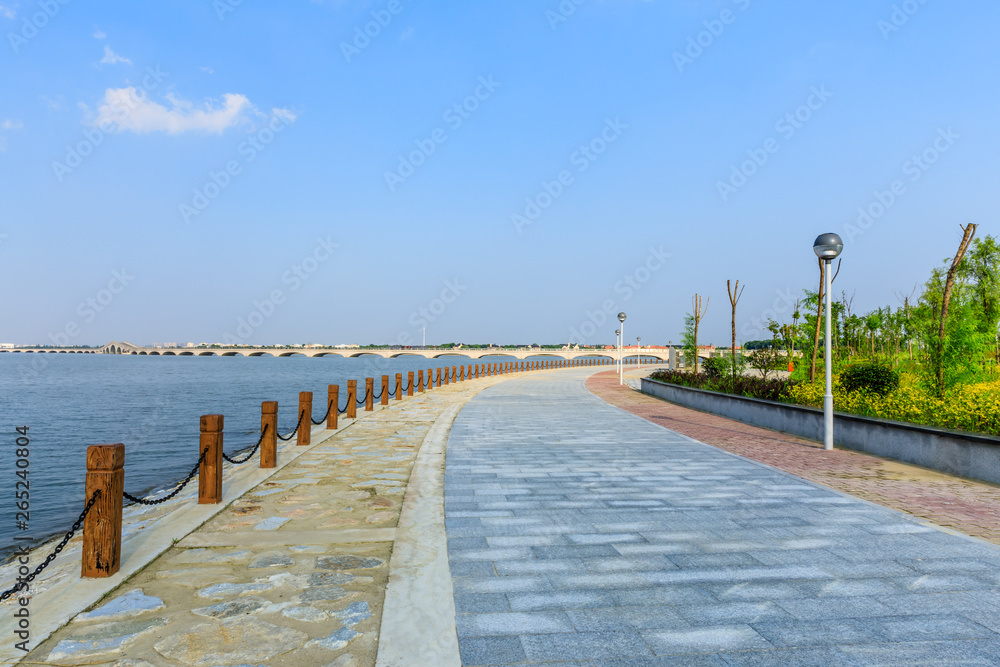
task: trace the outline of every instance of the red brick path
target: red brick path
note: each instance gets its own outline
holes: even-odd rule
[[[824,451],[821,444],[675,405],[619,385],[616,372],[610,371],[593,375],[587,381],[587,387],[593,393],[609,403],[650,421],[697,440],[851,495],[898,510],[947,528],[1000,544],[1000,487],[955,477],[915,466],[847,450]]]

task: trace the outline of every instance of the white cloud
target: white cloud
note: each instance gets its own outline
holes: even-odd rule
[[[0,130],[7,131],[19,129],[23,128],[23,124],[22,121],[15,119],[5,119],[0,122]],[[8,145],[7,138],[0,133],[0,152],[6,152]]]
[[[200,70],[208,74],[214,74],[214,69],[210,67],[204,66],[199,68],[201,69]]]
[[[401,34],[399,38],[400,42],[408,41],[412,38],[415,32],[415,28],[412,26],[408,26]]]
[[[114,53],[108,45],[104,45],[104,56],[100,62],[103,64],[111,64],[122,63],[132,65],[132,60]]]
[[[107,35],[102,30],[98,29],[93,33],[93,37],[96,39],[101,40],[105,39]]]
[[[4,5],[0,4],[0,16],[12,20],[16,18],[16,10],[18,6],[17,4],[9,5]]]
[[[107,89],[104,97],[91,124],[97,126],[108,122],[119,131],[128,131],[136,133],[163,132],[177,134],[188,131],[201,131],[213,133],[220,133],[247,120],[249,115],[258,113],[246,96],[238,94],[223,94],[221,107],[217,102],[209,101],[199,108],[189,101],[179,99],[172,94],[166,95],[170,108],[149,99],[144,90],[141,94],[133,87],[118,89]]]

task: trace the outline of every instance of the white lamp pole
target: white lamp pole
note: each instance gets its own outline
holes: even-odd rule
[[[843,250],[843,241],[837,234],[831,233],[822,234],[815,240],[813,248],[815,253],[824,263],[825,289],[825,377],[824,418],[824,450],[833,450],[833,415],[832,374],[832,320],[831,289],[832,285],[831,268],[832,260],[837,258]]]
[[[641,337],[637,337],[637,369],[641,369]]]
[[[620,385],[624,385],[623,376],[624,371],[623,354],[624,328],[624,322],[626,319],[626,313],[620,312],[618,315],[618,319],[621,324],[619,342],[619,365]]]

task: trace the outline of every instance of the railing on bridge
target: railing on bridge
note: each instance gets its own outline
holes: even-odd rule
[[[197,461],[186,478],[168,493],[139,498],[125,491],[125,445],[121,443],[92,445],[87,448],[84,509],[77,520],[42,564],[30,573],[23,572],[16,585],[0,594],[0,603],[25,588],[55,559],[78,530],[83,529],[82,578],[108,578],[120,571],[123,508],[125,500],[142,505],[158,505],[174,498],[197,476],[199,504],[217,504],[222,501],[224,460],[235,465],[246,464],[259,451],[259,466],[263,469],[277,467],[278,441],[290,441],[294,436],[297,446],[311,445],[311,426],[326,424],[326,430],[337,430],[340,416],[356,419],[358,407],[363,405],[366,412],[373,412],[375,399],[385,408],[392,397],[397,401],[431,389],[465,381],[528,372],[568,368],[606,366],[614,363],[609,359],[578,359],[569,360],[495,362],[457,366],[437,369],[436,378],[430,370],[409,372],[405,388],[401,373],[397,373],[392,384],[388,375],[382,375],[379,394],[374,393],[374,378],[365,378],[365,396],[358,397],[356,380],[348,380],[345,405],[340,406],[340,385],[328,385],[326,413],[318,420],[313,420],[313,392],[300,392],[296,429],[283,436],[278,431],[278,402],[265,400],[261,405],[261,433],[256,443],[237,456],[227,455],[223,449],[224,416],[219,414],[201,416]]]

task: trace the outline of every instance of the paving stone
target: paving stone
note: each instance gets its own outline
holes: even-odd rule
[[[309,588],[297,596],[297,600],[301,602],[326,602],[340,600],[350,595],[346,590],[339,586],[332,585],[330,586],[315,586]]]
[[[131,620],[95,625],[74,633],[70,639],[61,640],[49,654],[48,659],[57,663],[70,661],[75,663],[111,653],[118,652],[132,643],[140,636],[153,631],[167,624],[166,619],[149,619],[145,620]]]
[[[163,601],[159,598],[145,595],[141,589],[135,589],[90,612],[78,615],[73,621],[84,621],[99,620],[104,621],[140,615],[147,612],[164,608]]]
[[[189,632],[169,636],[154,645],[155,650],[163,657],[196,667],[210,667],[217,665],[259,664],[302,646],[309,637],[305,633],[265,622],[255,618],[233,618],[217,623],[195,625]]]
[[[331,616],[324,611],[307,605],[297,605],[282,610],[281,614],[286,617],[291,619],[309,622],[320,622],[327,619]]]
[[[265,608],[270,604],[268,600],[257,596],[246,596],[211,606],[192,610],[192,613],[201,616],[222,619],[243,615],[255,613]]]
[[[573,632],[575,628],[565,613],[561,612],[522,612],[463,614],[457,616],[458,637],[468,637],[540,634]]]
[[[196,595],[200,597],[214,599],[222,599],[242,595],[249,595],[266,591],[273,587],[272,583],[260,582],[255,583],[239,584],[230,583],[216,584],[197,591]]]
[[[263,554],[253,559],[248,566],[249,569],[258,569],[278,567],[292,567],[295,563],[294,558],[282,553],[270,553],[268,554]]]
[[[253,530],[262,531],[274,531],[290,521],[292,519],[280,517],[268,517],[268,518],[260,522],[254,526]]]
[[[524,662],[527,658],[519,637],[459,637],[459,646],[462,664],[468,667],[494,665],[505,665]]]
[[[351,555],[345,555],[341,556],[324,556],[317,558],[316,568],[321,569],[341,571],[345,570],[368,569],[379,568],[385,566],[385,561],[378,558],[362,558]]]
[[[355,639],[363,635],[347,627],[341,627],[325,638],[312,640],[307,643],[307,646],[314,646],[333,651],[342,649]]]
[[[644,657],[654,655],[645,641],[636,631],[613,631],[611,632],[580,632],[544,635],[522,635],[521,639],[527,659],[536,662],[552,662],[558,660],[581,660],[616,657]]]
[[[370,618],[371,614],[368,603],[364,601],[360,601],[351,604],[345,609],[329,614],[345,626],[352,627]]]

